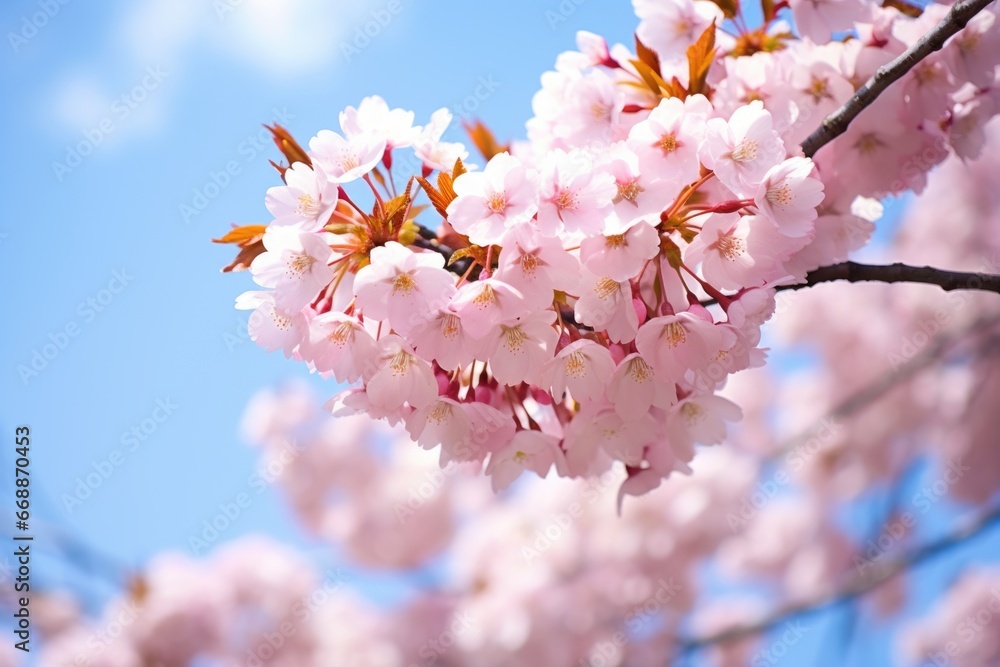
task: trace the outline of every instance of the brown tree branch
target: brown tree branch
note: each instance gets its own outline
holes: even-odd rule
[[[786,606],[757,622],[731,628],[717,633],[682,641],[678,647],[678,653],[682,654],[710,645],[730,642],[759,634],[779,625],[795,615],[817,612],[855,599],[868,593],[898,574],[971,539],[1000,521],[1000,506],[996,506],[968,521],[963,522],[957,529],[940,539],[920,546],[897,558],[882,565],[873,564],[868,573],[855,576],[840,590],[828,596],[811,601]]]
[[[850,282],[878,282],[889,283],[906,282],[936,285],[946,291],[959,290],[980,290],[1000,293],[1000,276],[996,275],[943,270],[927,266],[919,267],[898,263],[887,265],[869,265],[849,261],[818,268],[808,273],[805,282],[776,286],[777,291],[801,289],[821,283],[842,280]]]
[[[966,349],[958,344],[1000,325],[1000,313],[983,314],[968,327],[943,336],[921,353],[912,357],[893,371],[879,376],[878,378],[838,404],[806,430],[790,438],[766,458],[771,460],[787,454],[816,436],[825,423],[845,419],[872,405],[896,386],[912,378],[938,360],[943,360]],[[977,342],[973,350],[979,350],[997,340],[997,336],[993,335]]]
[[[994,0],[958,0],[942,21],[902,54],[889,63],[878,68],[873,76],[839,109],[824,120],[821,126],[808,137],[801,145],[805,155],[810,158],[822,147],[846,131],[851,121],[876,100],[880,94],[922,60],[942,47],[949,38],[964,28],[972,18]]]
[[[820,267],[808,273],[804,282],[779,285],[774,286],[775,291],[798,290],[822,283],[843,280],[850,282],[872,282],[893,283],[904,282],[935,285],[946,291],[963,290],[976,290],[1000,293],[1000,275],[943,270],[927,266],[919,267],[897,262],[889,265],[868,265],[851,261]],[[716,299],[711,298],[700,302],[704,307],[719,303]]]

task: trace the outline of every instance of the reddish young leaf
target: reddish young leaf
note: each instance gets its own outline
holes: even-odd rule
[[[660,63],[658,54],[653,50],[646,46],[640,39],[636,33],[635,36],[636,52],[638,60],[645,64],[662,79],[662,72],[660,68]]]
[[[499,144],[491,130],[480,120],[473,122],[463,121],[462,122],[463,127],[473,143],[486,160],[490,160],[493,156],[510,150],[509,144]]]
[[[311,167],[311,160],[306,152],[297,142],[284,127],[276,123],[272,126],[264,125],[271,133],[274,141],[278,148],[288,161],[289,167],[296,162],[301,162]]]
[[[261,238],[266,230],[267,225],[255,225],[235,226],[227,233],[222,237],[218,239],[211,239],[215,243],[234,243],[243,246]]]
[[[721,9],[726,19],[727,18],[734,18],[739,12],[739,4],[738,0],[710,0]]]
[[[706,29],[695,43],[690,46],[686,51],[689,67],[689,73],[688,94],[708,93],[706,82],[708,73],[716,55],[715,42],[716,28],[714,21]]]
[[[235,226],[221,238],[211,240],[215,243],[235,244],[241,249],[233,262],[223,268],[222,272],[242,271],[247,269],[255,258],[265,251],[262,239],[267,227],[263,225],[255,225]]]

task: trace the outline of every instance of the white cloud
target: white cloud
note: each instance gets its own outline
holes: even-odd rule
[[[305,77],[342,64],[341,43],[351,38],[358,26],[372,19],[373,10],[385,14],[386,0],[140,0],[128,4],[109,36],[115,48],[114,59],[76,65],[78,70],[64,75],[51,95],[49,109],[58,124],[75,132],[89,130],[107,116],[114,101],[141,82],[148,67],[162,68],[171,74],[162,87],[158,87],[120,125],[129,129],[116,134],[127,135],[136,130],[151,131],[167,116],[169,97],[188,71],[206,58],[220,57],[235,62],[264,77],[281,80]]]
[[[190,55],[191,50],[217,50],[265,75],[281,78],[304,76],[331,65],[333,60],[340,57],[339,45],[373,9],[380,7],[380,0],[211,0],[143,0],[126,15],[119,28],[120,37],[137,58],[144,61],[164,61],[176,66]]]
[[[88,74],[76,73],[66,77],[56,87],[51,106],[55,121],[69,127],[83,129],[97,124],[108,111],[111,104],[110,97],[101,88],[100,82],[94,77]]]
[[[132,58],[140,62],[158,62],[174,66],[187,48],[202,36],[200,26],[208,25],[216,19],[209,3],[192,0],[145,0],[130,5],[117,27],[118,38]]]
[[[284,3],[273,0],[245,0],[221,21],[220,42],[231,55],[276,77],[292,76],[300,73],[305,74],[330,63],[345,26],[353,23],[352,18],[365,3],[356,3],[351,9],[342,11],[321,0],[298,0]]]
[[[147,134],[157,131],[164,118],[163,92],[160,88],[162,81],[146,72],[141,70],[132,82],[112,91],[104,82],[90,73],[78,72],[66,75],[54,88],[51,94],[49,109],[56,125],[68,131],[67,138],[74,142],[85,133],[98,138],[96,142],[106,146],[118,145],[125,139],[137,134]]]

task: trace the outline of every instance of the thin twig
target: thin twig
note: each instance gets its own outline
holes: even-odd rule
[[[923,59],[942,48],[946,41],[965,27],[974,16],[990,4],[994,0],[961,0],[954,4],[944,19],[902,54],[889,63],[878,68],[873,76],[839,109],[824,120],[821,126],[808,137],[801,145],[805,155],[810,158],[822,147],[846,131],[851,121],[870,105],[894,82],[901,78]]]
[[[896,575],[954,547],[964,543],[1000,521],[1000,505],[969,521],[962,522],[957,529],[940,539],[918,547],[880,567],[874,564],[869,573],[856,576],[842,589],[830,595],[814,600],[786,606],[757,622],[731,628],[717,633],[682,641],[678,647],[678,653],[685,653],[705,646],[728,642],[759,634],[779,625],[791,617],[802,614],[813,613],[850,601],[872,591]]]
[[[850,282],[881,282],[886,283],[909,282],[935,285],[946,291],[961,290],[979,290],[1000,293],[1000,275],[943,270],[927,266],[917,267],[898,262],[890,265],[869,265],[848,261],[832,265],[821,267],[808,273],[805,282],[801,283],[776,286],[776,291],[801,289],[821,283],[842,280]]]
[[[976,290],[1000,293],[1000,275],[945,270],[927,266],[918,267],[900,263],[885,265],[870,265],[849,261],[821,267],[807,273],[805,281],[774,286],[775,291],[799,290],[822,283],[843,280],[850,282],[871,282],[894,283],[904,282],[935,285],[946,291],[963,290]],[[710,298],[700,301],[701,305],[708,306],[718,304],[717,299]]]
[[[844,419],[871,405],[900,383],[906,381],[950,352],[949,348],[966,338],[1000,324],[1000,314],[994,313],[982,316],[966,328],[940,338],[923,352],[912,357],[892,372],[884,374],[877,379],[838,404],[820,420],[808,429],[784,442],[769,458],[774,458],[788,453],[812,438],[825,423]]]

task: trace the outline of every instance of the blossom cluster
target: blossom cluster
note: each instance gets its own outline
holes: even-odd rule
[[[994,114],[1000,26],[987,11],[857,118],[844,135],[807,158],[798,144],[876,70],[915,42],[948,8],[932,3],[918,17],[858,0],[829,3],[837,9],[820,13],[815,3],[791,3],[802,37],[794,38],[778,15],[765,14],[765,25],[751,31],[714,3],[697,0],[637,0],[638,27],[635,53],[589,32],[578,34],[578,51],[563,53],[535,96],[527,141],[502,147],[481,124],[468,129],[487,161],[477,170],[463,145],[443,140],[452,117],[442,108],[423,126],[414,125],[414,114],[372,96],[340,113],[340,131],[321,130],[303,148],[281,127],[272,131],[290,165],[280,168],[284,183],[266,193],[271,224],[236,228],[221,240],[242,246],[235,268],[248,268],[262,290],[241,295],[236,306],[254,311],[249,326],[251,338],[343,383],[358,383],[329,403],[336,414],[364,413],[404,427],[421,448],[439,448],[442,466],[454,461],[483,465],[496,490],[505,489],[523,472],[592,477],[620,462],[628,473],[619,495],[645,493],[674,471],[687,471],[697,445],[718,444],[742,411],[718,393],[732,374],[764,364],[760,327],[774,312],[774,285],[800,280],[812,268],[841,260],[867,240],[881,207],[871,198],[923,186],[926,172],[952,153],[973,158],[983,125]],[[829,42],[832,33],[855,27],[856,39]]]

